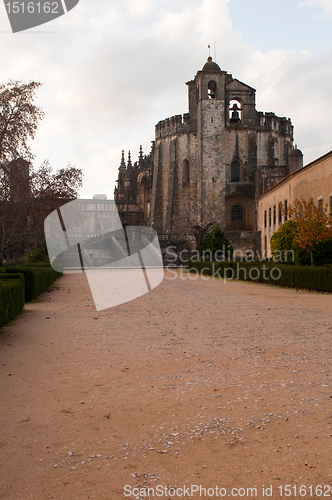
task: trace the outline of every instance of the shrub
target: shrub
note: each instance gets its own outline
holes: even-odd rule
[[[6,273],[23,273],[25,280],[25,300],[28,301],[34,300],[37,296],[48,288],[61,274],[55,271],[49,266],[41,267],[37,267],[25,265],[9,265],[5,267]]]
[[[25,259],[25,263],[41,263],[41,262],[50,264],[50,262],[46,246],[41,246],[43,247],[37,247],[33,252],[29,253]]]
[[[291,260],[292,252],[296,255],[299,249],[298,245],[294,241],[294,232],[297,228],[297,222],[293,220],[289,220],[282,225],[272,236],[270,244],[271,246],[271,252],[274,257],[278,259],[279,262],[287,263],[290,264],[295,262]],[[308,253],[304,250],[305,254]]]
[[[45,268],[51,268],[51,266],[50,262],[48,262],[44,261],[44,262],[26,263],[18,263],[14,265],[18,266],[22,266],[32,268],[30,267]],[[15,264],[8,264],[8,266],[12,266]]]
[[[316,247],[314,251],[314,256],[316,265],[321,266],[325,266],[329,264],[332,264],[332,238],[330,238],[326,240],[319,243]]]
[[[324,292],[332,292],[332,267],[328,266],[324,266],[319,267],[278,264],[270,261],[266,262],[257,262],[253,263],[247,262],[195,262],[189,261],[188,266],[188,270],[192,272],[194,271],[202,274],[215,276],[215,277],[256,282],[263,283],[267,283],[275,285]]]
[[[25,300],[25,291],[24,276],[21,274],[12,274],[0,273],[0,327],[10,321],[23,309]]]
[[[215,257],[217,252],[226,256],[232,257],[234,251],[232,246],[231,246],[227,237],[220,227],[217,225],[212,232],[208,234],[199,246],[198,249],[200,255],[203,256],[207,254],[211,256],[210,260],[214,260],[213,258]]]

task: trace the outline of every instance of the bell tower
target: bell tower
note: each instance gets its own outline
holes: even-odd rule
[[[217,63],[209,56],[202,70],[198,71],[193,81],[187,82],[189,93],[189,112],[190,120],[196,120],[197,128],[198,157],[197,166],[198,170],[197,175],[200,187],[201,223],[203,227],[208,223],[219,224],[222,228],[225,224],[225,190],[226,176],[225,167],[226,163],[225,140],[225,127],[228,114],[228,105],[226,101],[226,81],[228,76],[226,71],[222,71]]]

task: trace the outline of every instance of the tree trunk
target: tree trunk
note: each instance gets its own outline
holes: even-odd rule
[[[312,247],[309,251],[310,251],[311,265],[312,266],[314,266],[314,252]]]

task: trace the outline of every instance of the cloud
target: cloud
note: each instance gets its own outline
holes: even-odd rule
[[[258,53],[254,58],[253,62],[247,64],[246,72],[248,76],[247,81],[251,81],[253,85],[257,90],[257,110],[272,111],[281,116],[290,117],[294,126],[294,135],[299,147],[304,153],[304,160],[306,164],[331,150],[331,128],[328,123],[327,117],[332,113],[332,102],[330,96],[330,91],[332,84],[332,52],[316,57],[307,52],[296,54],[290,51],[272,51],[266,54]]]
[[[328,16],[332,16],[332,4],[331,0],[305,0],[299,4],[299,7],[304,7],[308,6],[317,7],[321,9],[323,9],[324,13],[328,15]]]

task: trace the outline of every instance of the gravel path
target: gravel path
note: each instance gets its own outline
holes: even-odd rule
[[[280,498],[281,487],[292,486],[290,498],[315,498],[332,495],[332,388],[331,384],[332,314],[332,296],[328,295],[283,289],[251,283],[229,282],[206,277],[194,279],[185,273],[172,271],[154,291],[131,302],[96,313],[85,275],[66,275],[57,282],[54,289],[26,307],[26,312],[0,332],[1,375],[0,499],[110,500],[125,498],[148,498],[145,488],[167,488],[165,494],[153,498],[201,498],[195,490],[181,496],[168,487],[181,488],[196,485],[206,489],[206,498],[230,496],[232,488],[237,488],[237,496],[263,498],[263,488],[272,486],[272,498]],[[322,495],[315,487],[323,485]]]

